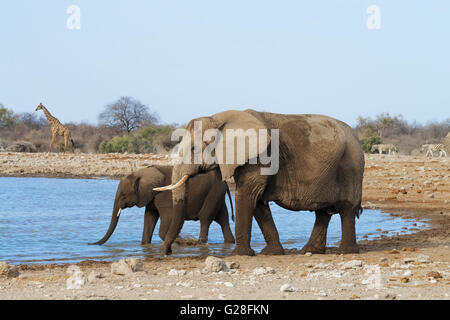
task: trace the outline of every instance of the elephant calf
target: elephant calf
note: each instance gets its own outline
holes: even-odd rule
[[[140,208],[145,206],[145,213],[142,244],[150,243],[156,223],[161,218],[159,233],[160,238],[164,240],[172,218],[172,191],[157,192],[152,189],[169,184],[172,179],[172,166],[151,166],[139,170],[121,179],[116,193],[110,225],[104,237],[97,242],[89,244],[104,244],[110,237],[116,228],[122,209],[136,206]],[[220,171],[216,170],[203,174],[198,174],[188,186],[188,200],[184,220],[200,220],[201,228],[199,242],[203,243],[207,242],[209,227],[213,219],[221,226],[225,243],[234,243],[235,239],[231,231],[228,219],[228,212],[225,202],[225,193],[228,193],[231,203],[231,198],[227,184],[221,180]]]

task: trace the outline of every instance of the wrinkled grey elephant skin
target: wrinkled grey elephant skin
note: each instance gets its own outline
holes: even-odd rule
[[[191,120],[186,128],[194,137],[195,121],[200,121],[203,132],[208,129],[217,129],[222,133],[223,145],[227,145],[227,129],[242,129],[245,133],[248,129],[265,130],[270,135],[273,129],[279,129],[279,171],[272,175],[262,175],[260,170],[265,164],[251,164],[247,153],[244,164],[209,164],[205,162],[200,164],[178,164],[173,168],[172,185],[176,184],[182,177],[189,176],[188,183],[172,190],[174,213],[173,218],[164,242],[164,250],[170,253],[170,247],[183,221],[186,210],[187,185],[191,186],[191,180],[201,172],[219,169],[223,180],[234,177],[236,184],[236,224],[235,228],[236,244],[232,254],[243,255],[255,255],[250,246],[252,219],[255,218],[265,238],[266,246],[262,251],[263,254],[284,254],[268,203],[273,201],[283,208],[295,211],[306,210],[315,212],[316,220],[309,241],[302,250],[314,253],[324,253],[329,220],[332,214],[338,213],[341,219],[342,235],[339,250],[345,253],[354,253],[359,251],[356,241],[355,230],[355,219],[362,211],[361,205],[364,158],[359,142],[352,129],[345,123],[327,116],[303,114],[288,115],[248,110],[243,111],[232,110]],[[267,139],[267,143],[258,152],[271,151],[271,139]],[[204,142],[203,150],[208,147],[210,142]],[[181,145],[185,143],[187,135],[181,141]],[[194,157],[194,149],[190,155]]]
[[[160,217],[159,237],[164,240],[172,218],[172,191],[154,192],[153,188],[163,186],[171,182],[172,166],[152,166],[137,171],[121,179],[116,193],[112,215],[109,228],[102,239],[92,244],[102,245],[112,236],[121,214],[121,209],[136,206],[140,208],[145,206],[145,212],[142,244],[150,243],[156,223]],[[225,202],[225,193],[230,196],[227,184],[221,179],[219,170],[213,170],[197,176],[189,182],[185,220],[200,220],[201,228],[199,239],[200,243],[207,243],[209,227],[212,221],[216,221],[221,226],[225,242],[234,244],[235,240],[230,228],[228,212]],[[177,230],[177,236],[181,229]]]

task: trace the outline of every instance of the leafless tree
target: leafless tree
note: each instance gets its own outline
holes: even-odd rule
[[[152,123],[154,124],[158,122],[158,118],[156,114],[150,112],[149,107],[143,104],[138,100],[128,96],[124,96],[119,98],[116,102],[107,105],[104,110],[99,116],[99,123],[108,127],[112,127],[128,134],[134,130]]]

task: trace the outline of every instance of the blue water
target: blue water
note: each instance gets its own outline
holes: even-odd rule
[[[13,178],[0,178],[0,260],[15,264],[22,263],[72,263],[88,259],[111,260],[127,257],[160,257],[161,241],[158,235],[158,224],[153,235],[152,244],[144,246],[140,244],[143,224],[144,209],[130,208],[123,210],[117,227],[112,237],[103,246],[91,246],[86,243],[98,241],[105,233],[109,225],[115,193],[118,184],[118,180],[94,179]],[[294,212],[285,210],[272,203],[271,210],[284,247],[300,249],[307,241],[313,226],[315,215],[311,212]],[[389,234],[406,232],[403,227],[411,227],[417,222],[416,228],[427,227],[426,223],[394,217],[376,210],[365,210],[356,225],[358,240],[367,234],[369,239],[382,235],[377,229],[381,229]],[[173,245],[173,256],[214,254],[219,255],[227,255],[235,245],[224,245],[220,226],[214,222],[210,228],[208,245],[188,246]],[[332,246],[341,239],[339,215],[334,215],[331,220],[328,232],[328,245]],[[200,229],[200,222],[186,221],[181,232],[181,237],[197,239]],[[264,246],[264,238],[254,220],[252,234],[252,246],[258,253]],[[234,233],[234,223],[230,220],[231,227]]]

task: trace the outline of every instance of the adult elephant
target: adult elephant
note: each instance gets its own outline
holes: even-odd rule
[[[235,231],[236,246],[231,254],[246,255],[255,255],[250,246],[252,219],[254,217],[263,233],[267,245],[260,253],[267,254],[284,254],[268,203],[273,201],[283,208],[296,211],[303,210],[315,211],[316,219],[310,238],[303,251],[321,253],[325,251],[328,224],[332,214],[340,213],[342,229],[342,237],[339,249],[345,253],[354,253],[359,251],[356,241],[355,228],[355,218],[362,210],[361,205],[362,185],[364,166],[364,156],[357,138],[350,127],[341,121],[323,115],[288,115],[248,110],[242,111],[230,110],[190,121],[180,144],[180,156],[184,159],[173,167],[172,184],[157,190],[172,190],[174,214],[173,219],[164,242],[164,251],[170,253],[170,247],[182,225],[187,212],[187,192],[186,181],[192,184],[192,179],[200,173],[219,168],[223,179],[234,177],[236,184],[236,227]],[[258,138],[259,149],[251,148],[250,139],[245,141],[245,159],[236,161],[241,155],[231,153],[235,161],[225,161],[216,156],[230,153],[229,146],[238,145],[237,139],[252,130],[267,135],[266,139]],[[263,168],[267,169],[268,164],[261,161],[270,149],[272,161],[278,160],[279,170],[271,174],[261,173]],[[203,137],[203,141],[196,143],[194,137]],[[216,129],[217,134],[213,135],[209,129]],[[198,160],[193,162],[185,161],[189,158]],[[215,139],[208,140],[206,133]],[[235,137],[227,132],[238,133]]]
[[[172,218],[172,195],[170,191],[164,192],[157,192],[152,189],[170,183],[172,175],[173,166],[152,166],[139,170],[121,179],[116,193],[112,215],[109,228],[102,239],[92,244],[103,245],[113,233],[117,225],[122,209],[136,206],[140,208],[145,206],[145,213],[142,244],[150,243],[156,223],[160,217],[159,237],[164,240]],[[220,179],[220,173],[217,169],[196,176],[189,185],[188,191],[185,220],[200,220],[201,228],[199,239],[200,243],[207,243],[209,227],[212,221],[216,221],[221,226],[225,242],[234,244],[235,240],[230,228],[228,218],[228,212],[225,202],[225,196],[227,192],[231,203],[231,197],[227,184]]]

